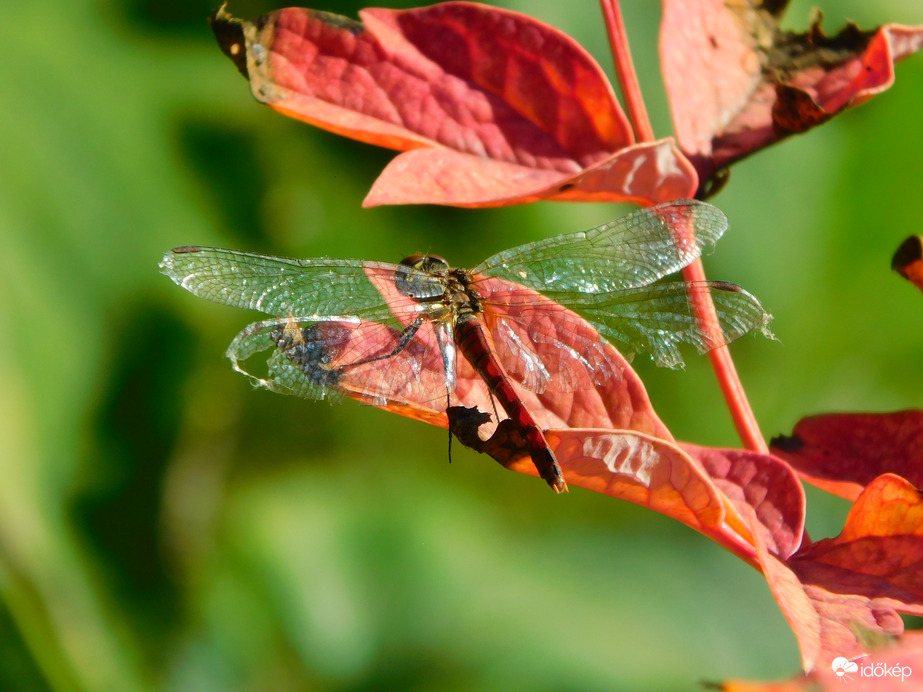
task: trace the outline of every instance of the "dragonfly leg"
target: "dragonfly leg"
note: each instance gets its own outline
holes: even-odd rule
[[[418,317],[405,327],[396,346],[388,353],[383,354],[366,358],[340,366],[337,370],[342,370],[390,358],[400,354],[408,345],[424,322],[424,317]]]
[[[500,420],[500,417],[497,408],[496,402],[496,398],[493,393],[493,391],[489,391],[491,404],[494,414],[496,420]]]

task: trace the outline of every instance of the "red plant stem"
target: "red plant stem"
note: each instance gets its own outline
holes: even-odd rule
[[[617,0],[599,0],[604,17],[610,45],[613,55],[615,71],[625,101],[629,119],[638,142],[654,142],[654,135],[641,94],[636,72],[633,65],[626,32]]]
[[[729,349],[726,345],[709,351],[708,355],[734,424],[745,448],[751,451],[766,454],[768,449],[744,390],[730,353]],[[708,305],[702,306],[697,304],[693,305],[695,313],[704,331],[713,328],[718,328],[716,315],[710,300]],[[682,270],[685,281],[705,281],[705,273],[701,260],[697,259]]]
[[[637,141],[642,142],[654,142],[654,133],[644,105],[636,72],[633,66],[626,32],[617,0],[600,0],[615,65],[615,71],[626,103],[626,107]],[[709,352],[709,357],[735,426],[746,449],[761,453],[767,453],[768,449],[746,395],[727,346],[722,346]],[[696,303],[693,307],[704,333],[719,328],[713,305],[703,305]],[[685,281],[705,281],[705,273],[701,260],[697,259],[682,270]]]

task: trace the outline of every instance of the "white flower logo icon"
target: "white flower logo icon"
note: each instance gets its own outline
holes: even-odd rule
[[[831,662],[831,667],[836,676],[841,679],[848,678],[848,673],[854,673],[858,671],[858,664],[843,657],[838,657]]]

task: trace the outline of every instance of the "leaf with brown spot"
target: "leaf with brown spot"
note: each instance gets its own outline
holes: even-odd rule
[[[792,465],[802,479],[818,487],[854,501],[865,486],[881,474],[893,473],[903,477],[918,487],[923,487],[923,410],[913,409],[891,413],[858,413],[821,415],[805,418],[798,422],[791,436],[778,436],[771,441],[771,452]]]
[[[892,86],[895,62],[923,48],[923,28],[889,24],[867,33],[850,23],[834,36],[827,36],[821,28],[821,17],[818,13],[806,34],[781,31],[778,26],[788,0],[725,2],[714,0],[690,3],[679,0],[665,0],[660,42],[663,71],[673,116],[675,131],[682,150],[692,161],[700,177],[702,190],[720,169],[792,134],[805,132],[850,107],[860,104]]]

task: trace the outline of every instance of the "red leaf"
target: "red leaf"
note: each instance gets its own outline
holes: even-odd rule
[[[910,235],[899,247],[892,259],[892,269],[923,291],[923,237],[916,235]]]
[[[806,546],[786,563],[768,552],[761,532],[755,535],[759,557],[771,589],[798,638],[804,670],[809,671],[819,664],[827,665],[837,657],[852,659],[869,653],[886,637],[901,634],[904,626],[897,611],[923,614],[923,502],[918,491],[902,478],[889,474],[877,479],[866,488],[853,506],[840,536]]]
[[[819,16],[806,34],[779,31],[779,22],[788,0],[759,5],[708,0],[692,3],[679,0],[665,0],[660,44],[664,75],[680,147],[694,163],[703,184],[718,170],[791,134],[804,132],[851,106],[858,105],[890,87],[894,80],[893,63],[923,48],[923,27],[886,26],[864,33],[851,23],[832,38],[824,35]]]
[[[803,488],[789,466],[775,457],[739,449],[723,449],[702,447],[687,443],[680,443],[681,448],[697,460],[724,496],[728,498],[744,521],[753,514],[756,518],[763,542],[771,553],[785,559],[800,547],[804,531],[805,498]]]
[[[804,576],[822,574],[826,585],[830,586],[834,578],[853,592],[893,600],[904,611],[923,615],[923,500],[919,491],[904,479],[892,474],[884,474],[868,485],[852,507],[843,530],[837,538],[819,541],[799,553],[793,563]]]
[[[851,659],[869,653],[870,647],[867,642],[885,635],[898,635],[904,630],[902,620],[888,600],[859,595],[817,570],[803,569],[807,566],[801,563],[798,570],[769,553],[758,537],[758,547],[761,565],[770,587],[786,619],[796,635],[801,653],[803,670],[810,673],[818,664],[827,665],[834,659],[841,656]]]
[[[759,531],[762,544],[770,543],[772,552],[786,557],[797,549],[803,536],[804,498],[800,483],[785,463],[770,456],[738,450],[719,450],[681,444],[627,430],[571,429],[547,429],[545,435],[558,461],[568,486],[578,486],[641,505],[682,522],[705,535],[758,568],[752,528]],[[486,442],[471,431],[483,423],[479,415],[468,411],[455,411],[452,429],[463,443],[492,457],[509,469],[535,476],[537,472],[523,448],[523,442],[514,426],[500,425]]]
[[[682,522],[699,531],[705,531],[719,527],[724,519],[725,501],[704,471],[685,453],[674,444],[657,438],[626,431],[579,429],[549,430],[546,436],[560,463],[568,484],[582,487],[642,505]],[[535,474],[534,465],[524,464],[522,470]]]
[[[923,410],[909,410],[894,413],[872,414],[832,414],[809,417],[799,421],[790,437],[777,437],[771,441],[772,452],[790,463],[804,480],[823,489],[854,501],[864,486],[883,473],[895,473],[917,486],[923,486]]]
[[[672,138],[625,147],[598,164],[586,168],[576,175],[562,175],[556,171],[500,161],[443,148],[418,149],[401,154],[388,165],[376,181],[365,200],[364,205],[428,203],[470,207],[504,206],[545,200],[564,201],[629,202],[648,204],[687,196],[694,187],[694,172],[690,164],[676,148]]]
[[[654,202],[685,196],[695,189],[695,172],[669,139],[637,145],[604,73],[586,51],[564,33],[522,14],[466,2],[450,2],[412,10],[367,9],[360,12],[362,23],[320,11],[290,8],[267,14],[252,23],[234,19],[221,8],[212,23],[222,48],[250,80],[254,96],[284,114],[348,137],[408,152],[393,160],[374,186],[365,205],[423,202],[471,206],[509,205],[541,199]]]
[[[822,617],[811,597],[795,573],[780,559],[770,553],[761,533],[757,531],[755,535],[757,552],[763,573],[772,592],[784,616],[795,633],[801,653],[803,671],[809,671],[813,669],[824,646],[822,631]]]
[[[923,501],[918,490],[904,479],[892,474],[886,474],[878,478],[866,488],[851,510],[842,533],[832,542],[841,543],[867,537],[906,535],[923,537]]]
[[[565,429],[545,431],[545,435],[558,461],[568,486],[578,486],[641,505],[681,522],[705,535],[751,564],[757,566],[750,530],[738,516],[731,502],[717,487],[714,481],[696,460],[672,442],[626,430]],[[468,411],[457,414],[453,430],[465,444],[492,457],[511,470],[532,475],[539,474],[522,449],[522,442],[514,426],[500,425],[490,440],[473,439],[465,425],[480,424]]]

